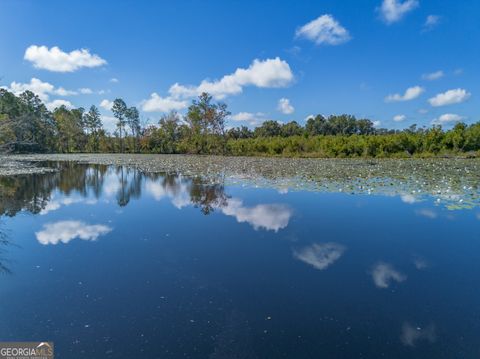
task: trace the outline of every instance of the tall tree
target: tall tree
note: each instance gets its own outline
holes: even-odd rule
[[[89,133],[90,137],[93,142],[93,148],[94,152],[97,152],[99,147],[99,133],[102,128],[102,124],[101,117],[99,110],[95,105],[92,105],[89,110],[84,116],[84,123],[86,128]]]
[[[53,117],[55,121],[57,133],[57,150],[63,153],[69,153],[83,150],[84,139],[83,124],[83,108],[70,110],[62,105],[54,110]]]
[[[207,93],[202,93],[197,100],[193,100],[192,104],[188,109],[185,119],[190,128],[189,147],[196,153],[219,152],[225,152],[226,145],[225,126],[226,119],[230,114],[225,103],[212,103],[212,96]]]
[[[128,109],[127,106],[123,100],[119,98],[115,99],[112,107],[112,111],[114,115],[114,116],[117,120],[117,127],[119,132],[120,142],[120,152],[124,152],[124,149],[123,136],[126,123],[126,118]]]
[[[140,134],[140,129],[141,131],[139,112],[136,107],[131,107],[126,110],[126,114],[125,114],[127,122],[131,130],[134,141],[134,151],[137,152],[138,150],[138,138]]]

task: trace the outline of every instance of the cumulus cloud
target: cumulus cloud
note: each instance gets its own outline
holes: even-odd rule
[[[79,91],[82,94],[91,94],[94,92],[89,88],[80,88]]]
[[[47,82],[44,82],[37,78],[31,78],[30,83],[21,83],[13,81],[9,87],[2,87],[15,94],[18,95],[25,91],[30,91],[34,93],[44,102],[48,101],[50,95],[67,96],[77,94],[75,91],[71,91],[67,90],[62,87],[57,88],[53,85]]]
[[[441,78],[444,77],[444,72],[440,70],[435,72],[424,74],[422,75],[422,79],[430,81],[433,81]]]
[[[461,103],[467,100],[471,97],[471,93],[468,92],[464,89],[458,88],[456,89],[449,90],[443,93],[438,94],[434,97],[433,97],[428,100],[431,105],[435,107]]]
[[[375,285],[380,288],[388,288],[392,281],[401,282],[405,281],[407,277],[403,274],[393,268],[390,264],[386,263],[378,263],[374,268],[371,274]]]
[[[441,115],[433,120],[432,119],[432,124],[442,125],[443,124],[448,124],[457,122],[461,121],[466,118],[457,114],[450,113],[446,113],[446,114]]]
[[[49,223],[44,225],[42,230],[35,233],[38,242],[44,245],[52,244],[54,245],[61,242],[66,244],[73,239],[78,238],[85,240],[96,240],[99,236],[104,235],[112,231],[111,227],[104,225],[90,225],[82,221],[69,220],[65,221],[61,221],[53,223]]]
[[[436,334],[435,325],[431,324],[424,328],[418,326],[414,326],[407,322],[402,325],[401,341],[404,345],[414,347],[417,341],[427,341],[431,343],[435,342],[436,338]]]
[[[409,101],[418,98],[425,90],[425,89],[419,86],[415,86],[407,89],[403,95],[401,94],[392,94],[388,95],[385,99],[386,102],[398,102]]]
[[[61,96],[68,96],[77,95],[78,93],[78,92],[70,90],[67,90],[62,87],[60,87],[54,92],[57,94]]]
[[[261,88],[271,88],[286,87],[293,81],[294,77],[289,65],[287,62],[277,57],[276,58],[263,60],[255,59],[248,68],[239,68],[232,74],[226,75],[219,80],[214,81],[204,80],[197,86],[186,86],[176,83],[170,87],[169,92],[170,96],[175,99],[195,97],[206,91],[217,99],[222,99],[230,95],[235,95],[241,93],[246,86],[253,86]],[[155,94],[157,98],[162,98]]]
[[[441,22],[441,16],[435,15],[428,15],[423,26],[423,30],[426,31],[432,30],[434,28]]]
[[[338,45],[349,41],[351,37],[347,29],[345,29],[331,14],[325,14],[299,28],[296,32],[296,37],[301,38],[305,38],[314,42],[318,45],[324,44],[329,45]]]
[[[372,122],[373,126],[377,128],[381,126],[381,121],[377,120]]]
[[[49,111],[52,111],[62,106],[67,107],[65,108],[70,109],[74,108],[74,105],[69,101],[61,99],[57,99],[50,102],[47,102],[45,105]]]
[[[111,110],[113,106],[113,101],[111,101],[107,99],[103,99],[100,103],[99,106],[105,109],[106,110]]]
[[[409,12],[413,10],[419,6],[419,2],[416,0],[407,0],[403,1],[399,0],[383,0],[382,4],[378,9],[382,18],[387,24],[391,24],[399,21]]]
[[[171,97],[161,97],[156,93],[152,93],[149,99],[143,101],[142,106],[142,110],[146,112],[164,112],[162,113],[169,112],[175,110],[175,111],[183,109],[187,107],[188,105],[187,101],[183,100],[179,100]]]
[[[44,46],[31,45],[31,46],[27,48],[24,55],[24,59],[32,62],[35,68],[43,69],[55,72],[73,72],[83,67],[90,68],[101,66],[106,64],[107,62],[96,54],[92,54],[86,49],[74,50],[68,53],[62,51],[59,47],[55,46],[49,49],[48,47]]]
[[[285,98],[281,98],[278,102],[278,104],[277,108],[281,113],[286,114],[291,114],[294,112],[294,108],[291,104],[289,99]]]
[[[230,119],[236,122],[244,123],[251,126],[257,126],[267,120],[266,116],[264,113],[260,112],[255,113],[245,112],[240,112],[230,116]]]
[[[115,117],[111,116],[101,116],[101,120],[104,128],[111,133],[112,133],[116,130],[118,121]]]
[[[282,204],[262,204],[251,207],[245,207],[240,199],[234,198],[228,200],[228,204],[220,209],[226,215],[235,217],[239,223],[246,222],[253,226],[255,230],[262,228],[268,230],[272,230],[276,232],[281,229],[285,228],[288,224],[293,212],[291,208]]]
[[[117,83],[120,81],[116,78],[111,78],[109,81],[112,83]]]
[[[393,118],[394,121],[397,122],[401,122],[405,120],[406,120],[406,116],[402,114],[398,114],[400,115],[395,115]]]
[[[320,244],[316,243],[309,246],[294,251],[294,257],[310,265],[319,270],[323,270],[327,268],[340,258],[342,256],[346,249],[344,246],[336,243],[328,243]]]

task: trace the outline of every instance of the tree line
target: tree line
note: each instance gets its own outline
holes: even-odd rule
[[[464,154],[475,156],[480,149],[480,122],[469,125],[459,122],[449,131],[435,125],[429,128],[413,126],[403,130],[377,129],[370,119],[358,119],[351,115],[311,116],[302,127],[296,120],[284,124],[269,120],[252,130],[245,126],[227,128],[226,122],[230,115],[226,104],[214,102],[211,95],[204,93],[193,100],[184,117],[174,111],[162,116],[156,125],[142,126],[138,109],[134,106],[130,107],[121,99],[116,99],[111,109],[117,122],[115,132],[109,133],[105,130],[98,107],[69,109],[62,105],[50,112],[37,95],[27,90],[18,96],[4,89],[0,89],[0,151],[8,152],[113,153],[213,154],[218,155],[333,157],[395,157],[453,155]]]

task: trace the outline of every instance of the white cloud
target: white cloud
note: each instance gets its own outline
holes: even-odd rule
[[[277,108],[281,113],[286,114],[291,114],[293,113],[295,109],[294,108],[291,104],[289,99],[285,98],[281,98],[278,102],[278,104]]]
[[[382,18],[387,24],[391,24],[399,21],[409,12],[413,10],[418,7],[419,3],[417,0],[407,0],[403,1],[399,0],[383,0],[382,4],[379,9],[378,9]]]
[[[94,92],[89,88],[80,88],[79,91],[82,94],[91,94]]]
[[[373,126],[377,128],[381,126],[381,121],[377,120],[375,121],[373,121]]]
[[[441,16],[435,15],[428,15],[423,26],[423,28],[426,32],[427,31],[431,30],[439,24],[441,20]]]
[[[198,86],[186,86],[176,83],[170,87],[169,92],[170,96],[176,99],[194,97],[199,95],[203,92],[207,92],[217,99],[222,99],[230,95],[240,94],[245,86],[255,86],[261,88],[272,88],[285,87],[293,81],[294,76],[287,62],[282,60],[278,57],[271,59],[261,60],[255,59],[248,68],[238,68],[234,73],[227,75],[216,81],[203,80]]]
[[[319,270],[323,270],[330,266],[342,256],[346,249],[344,246],[336,243],[330,243],[318,244],[316,243],[309,246],[303,248],[299,250],[294,251],[294,257],[310,265]]]
[[[57,95],[62,96],[68,96],[77,95],[78,93],[78,92],[70,90],[67,90],[62,87],[59,88],[55,90],[55,92]]]
[[[10,85],[10,87],[2,87],[17,95],[18,95],[25,91],[30,91],[34,93],[44,102],[49,101],[49,95],[53,95],[66,96],[73,95],[77,94],[77,92],[64,89],[63,87],[55,88],[55,86],[47,82],[44,82],[37,78],[31,78],[30,83],[20,83],[13,81]]]
[[[231,116],[230,115],[230,119],[236,122],[243,122],[251,126],[257,126],[267,120],[266,116],[264,113],[260,112],[255,113],[245,112],[240,112]]]
[[[395,115],[393,118],[394,121],[397,122],[401,122],[405,120],[406,120],[406,116],[402,114],[398,114],[400,115]]]
[[[48,101],[49,97],[48,93],[49,94],[54,92],[54,86],[49,83],[40,80],[36,78],[32,78],[30,83],[18,83],[14,81],[10,84],[10,88],[5,88],[10,91],[16,95],[18,95],[25,91],[31,91],[37,95],[43,101]]]
[[[296,37],[300,37],[308,39],[314,42],[318,45],[324,44],[331,45],[338,45],[349,41],[351,37],[348,31],[342,26],[339,23],[332,15],[325,14],[299,28],[296,32]]]
[[[44,245],[52,244],[54,245],[61,242],[66,244],[76,237],[85,240],[96,240],[99,236],[104,235],[112,231],[111,227],[104,225],[90,225],[81,221],[68,220],[66,221],[61,221],[53,223],[46,223],[41,231],[35,233],[38,242]]]
[[[112,109],[113,105],[113,101],[110,101],[106,99],[103,99],[100,103],[100,105],[98,105],[106,110],[110,110],[109,111]]]
[[[436,338],[436,334],[435,325],[431,324],[424,328],[418,326],[414,326],[409,323],[404,323],[402,327],[402,333],[400,338],[402,343],[407,346],[411,346],[411,347],[415,346],[416,342],[420,340],[427,341],[431,343],[435,342]]]
[[[64,106],[68,109],[70,109],[74,108],[74,105],[69,101],[61,99],[57,99],[50,102],[47,102],[45,105],[49,111],[53,111],[53,110],[62,106]]]
[[[50,49],[45,46],[32,45],[26,49],[24,59],[32,62],[35,68],[43,69],[56,72],[73,72],[83,67],[91,68],[105,65],[107,62],[95,54],[90,54],[89,50],[86,49],[74,50],[68,53],[62,51],[59,47],[55,46]]]
[[[112,83],[117,83],[120,81],[116,78],[111,78],[109,81]]]
[[[385,99],[386,102],[399,102],[412,100],[419,97],[425,90],[425,89],[419,86],[415,86],[407,89],[403,95],[396,93],[398,94],[392,94],[388,95]]]
[[[433,81],[441,78],[444,77],[444,72],[440,70],[432,73],[424,74],[422,75],[422,79],[430,81]]]
[[[262,204],[251,207],[245,207],[240,199],[232,198],[228,200],[227,205],[221,208],[222,213],[229,216],[234,216],[239,223],[246,222],[253,226],[255,230],[262,228],[268,230],[272,230],[276,232],[281,229],[285,228],[288,224],[293,212],[288,206],[281,204]]]
[[[471,93],[468,92],[464,89],[458,88],[456,89],[449,90],[443,93],[438,94],[434,97],[433,97],[428,100],[431,105],[435,107],[443,106],[453,104],[461,103],[467,100],[471,97]]]
[[[111,133],[112,133],[116,130],[117,126],[117,121],[118,121],[115,117],[111,116],[101,116],[102,123],[104,128]]]
[[[167,97],[163,98],[156,93],[152,93],[149,99],[143,101],[142,106],[142,110],[146,112],[169,112],[173,110],[180,110],[186,108],[188,105],[186,101],[182,100],[175,99],[171,97]]]
[[[403,274],[394,269],[390,264],[384,263],[378,263],[374,268],[371,274],[374,282],[377,287],[382,288],[388,288],[390,285],[392,280],[400,283],[401,282],[405,281],[407,277]]]
[[[432,119],[432,124],[437,124],[441,125],[442,124],[446,124],[458,122],[466,118],[457,114],[450,113],[446,113],[433,120]]]

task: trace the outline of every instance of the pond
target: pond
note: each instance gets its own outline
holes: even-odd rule
[[[55,170],[0,177],[0,338],[5,341],[54,341],[57,358],[472,358],[480,356],[480,215],[476,177],[463,184],[468,174],[461,170],[456,178],[444,177],[405,181],[388,176],[372,175],[368,186],[354,178],[305,181],[287,175],[281,178],[256,173],[255,179],[226,172],[171,170],[165,172],[124,164],[61,162],[41,162],[42,167]]]

